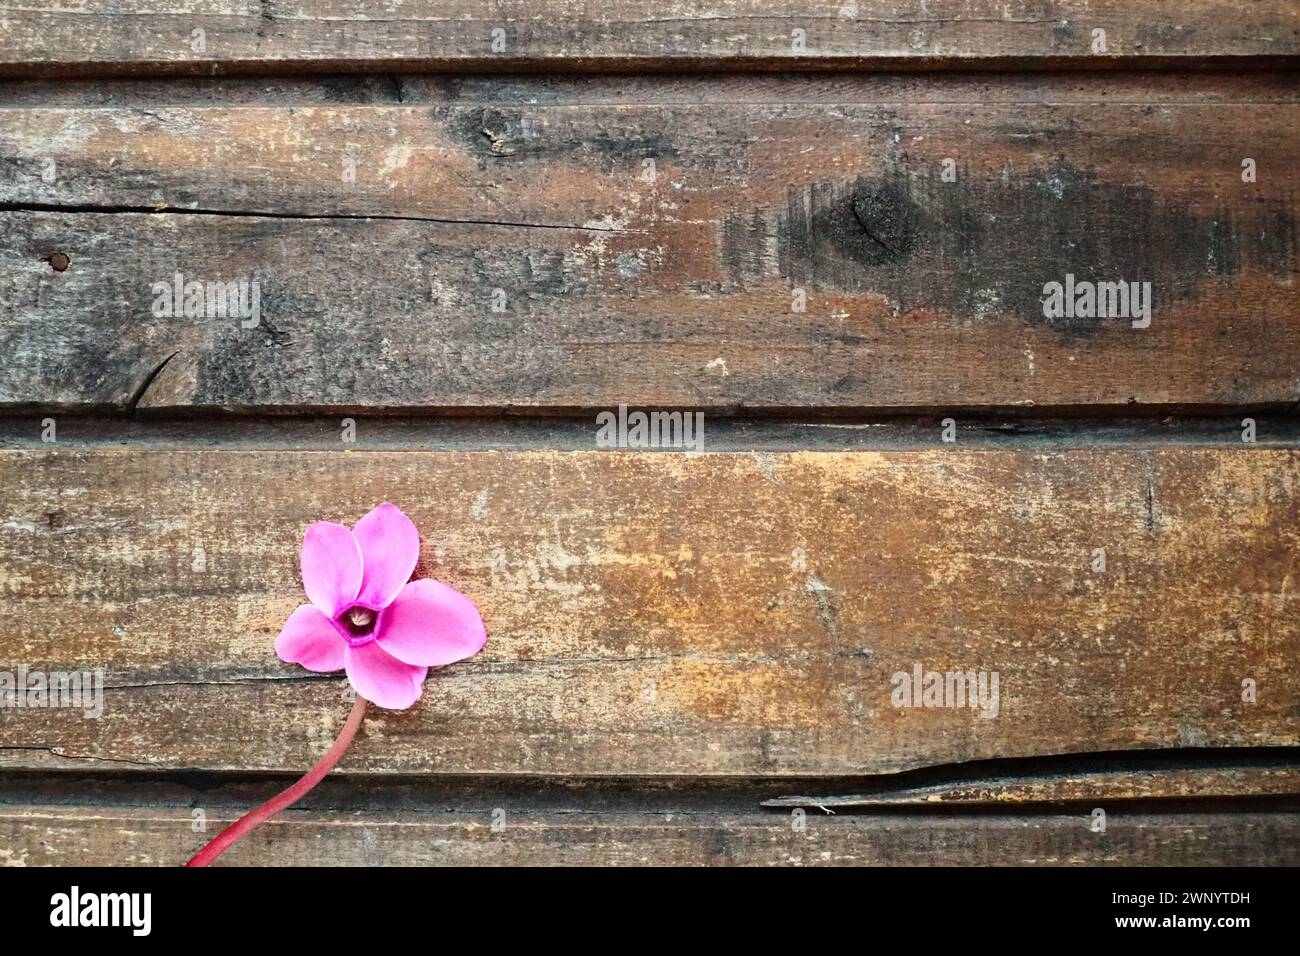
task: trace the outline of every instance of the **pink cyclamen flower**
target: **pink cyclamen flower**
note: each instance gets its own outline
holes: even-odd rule
[[[409,580],[419,559],[420,537],[409,517],[386,501],[364,516],[352,530],[331,522],[317,522],[306,529],[301,556],[302,577],[309,604],[300,606],[289,617],[274,645],[280,658],[322,673],[344,669],[358,696],[339,736],[325,756],[296,783],[225,828],[188,861],[187,867],[207,867],[251,831],[306,795],[332,770],[350,746],[364,719],[367,701],[389,709],[406,709],[419,699],[428,667],[449,664],[476,654],[486,642],[486,630],[475,604],[451,587],[431,579]]]
[[[274,645],[279,658],[317,672],[344,670],[357,694],[381,707],[402,711],[419,699],[428,668],[446,665],[474,655],[485,645],[487,635],[481,616],[471,599],[447,585],[432,579],[409,580],[419,558],[420,537],[412,521],[393,504],[383,502],[359,520],[353,530],[334,522],[316,522],[306,529],[301,556],[301,572],[308,601],[290,615]]]

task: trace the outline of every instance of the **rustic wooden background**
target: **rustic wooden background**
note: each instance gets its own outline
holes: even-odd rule
[[[0,864],[180,864],[227,822],[314,763],[343,723],[345,679],[281,664],[271,643],[301,595],[296,553],[312,520],[353,521],[381,499],[399,503],[423,532],[422,570],[464,590],[482,607],[491,638],[480,656],[430,676],[422,703],[402,715],[373,710],[338,773],[222,859],[241,864],[406,863],[1300,863],[1300,418],[1300,286],[1296,286],[1300,129],[1300,6],[1292,0],[850,0],[846,2],[497,0],[91,0],[45,12],[27,0],[0,2],[0,669],[106,669],[105,713],[0,708]],[[594,414],[620,405],[704,411],[706,455],[596,449]],[[174,275],[260,282],[261,324],[153,316],[151,285]],[[1154,321],[1043,318],[1041,287],[1065,277],[1152,281]],[[891,673],[925,667],[1000,672],[1001,713],[891,707]]]

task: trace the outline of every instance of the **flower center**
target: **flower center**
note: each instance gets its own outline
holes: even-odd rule
[[[367,639],[372,638],[377,618],[376,613],[368,608],[360,606],[354,606],[345,611],[339,620],[351,636],[349,641],[355,646],[369,642]]]

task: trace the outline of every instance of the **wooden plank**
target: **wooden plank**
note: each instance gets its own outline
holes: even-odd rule
[[[504,831],[493,832],[491,811],[436,814],[290,811],[270,822],[226,853],[217,865],[317,866],[322,865],[798,865],[1295,865],[1300,862],[1300,814],[1289,812],[1138,814],[1109,812],[1105,833],[1091,832],[1087,815],[1036,816],[805,816],[805,830],[795,830],[788,815],[775,813],[506,813]],[[0,866],[170,866],[183,861],[235,814],[208,813],[208,833],[194,833],[191,808],[114,808],[39,806],[0,806]]]
[[[344,717],[343,680],[279,664],[270,646],[284,619],[302,599],[296,564],[301,531],[315,519],[353,520],[384,498],[406,509],[426,537],[422,566],[478,601],[492,636],[480,657],[431,676],[419,707],[371,716],[343,766],[357,773],[818,776],[881,773],[970,760],[1159,747],[1295,746],[1300,626],[1295,610],[1295,556],[1300,548],[1300,451],[1244,447],[996,450],[674,455],[594,452],[514,452],[153,450],[60,446],[0,453],[0,592],[6,600],[8,660],[35,669],[104,668],[109,688],[99,720],[67,708],[0,710],[0,764],[34,768],[302,770],[326,747]],[[999,716],[985,719],[971,708],[894,707],[894,675],[915,669],[999,673]],[[1106,549],[1106,572],[1092,571],[1098,547]],[[1255,681],[1256,702],[1243,701],[1244,680]]]
[[[1159,105],[1069,94],[1058,104],[1042,88],[983,104],[944,101],[943,86],[929,87],[929,101],[855,102],[851,85],[834,87],[843,99],[719,101],[733,86],[702,87],[698,103],[576,103],[569,93],[529,106],[515,85],[501,106],[437,99],[420,106],[24,108],[0,112],[0,253],[11,280],[0,288],[0,404],[25,407],[306,409],[585,408],[626,404],[714,409],[925,409],[1289,405],[1300,399],[1300,286],[1297,282],[1297,196],[1285,171],[1300,167],[1300,103],[1252,83],[1219,80]],[[1043,287],[1066,279],[1152,283],[1151,327],[1134,329],[1131,318],[1046,318]],[[192,282],[258,281],[258,322],[155,315],[159,284],[180,273]],[[1243,157],[1256,161],[1257,182],[1241,182]],[[943,181],[948,159],[958,181]]]
[[[900,105],[939,102],[979,105],[1002,102],[1099,103],[1109,101],[1145,104],[1231,102],[1293,102],[1297,100],[1296,68],[1233,73],[1132,70],[976,72],[878,72],[621,74],[610,76],[569,73],[498,75],[488,73],[279,75],[240,76],[13,79],[0,78],[0,100],[5,107],[156,108],[236,106],[413,105],[516,107],[719,103],[863,103]]]
[[[561,66],[566,69],[745,67],[794,68],[972,65],[1073,66],[1103,68],[1123,63],[1152,66],[1246,62],[1275,63],[1300,54],[1300,21],[1294,4],[1277,0],[1242,5],[1224,0],[860,0],[820,0],[797,4],[764,0],[735,0],[705,4],[683,0],[652,6],[638,0],[607,0],[597,6],[576,0],[456,0],[408,0],[399,5],[361,0],[204,0],[180,12],[141,0],[87,0],[74,8],[42,11],[27,0],[0,1],[0,69],[4,74],[203,73],[451,69],[506,70]]]

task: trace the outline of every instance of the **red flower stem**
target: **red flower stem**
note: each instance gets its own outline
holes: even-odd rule
[[[351,743],[364,718],[367,701],[358,695],[341,733],[325,756],[302,778],[277,796],[241,817],[220,833],[187,863],[186,867],[200,867],[209,865],[227,849],[256,827],[298,801],[313,789],[339,761]]]

